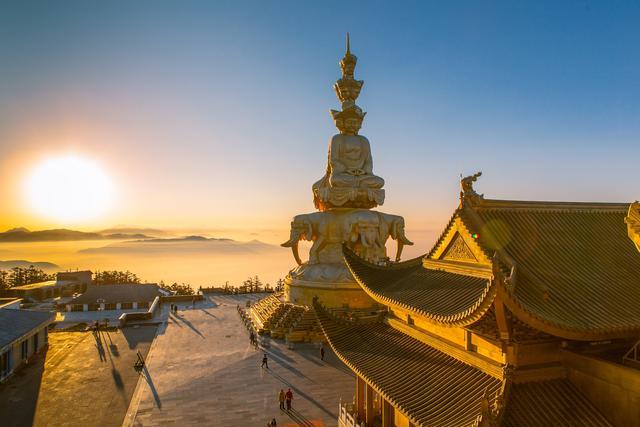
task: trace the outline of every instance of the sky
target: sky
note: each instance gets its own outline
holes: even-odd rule
[[[350,31],[352,51],[359,59],[355,77],[366,81],[357,104],[368,112],[361,133],[371,141],[375,173],[385,179],[386,202],[379,210],[405,216],[408,230],[440,230],[457,205],[460,174],[483,173],[475,188],[489,198],[537,200],[632,201],[640,198],[637,174],[640,140],[640,1],[567,1],[470,1],[466,2],[234,1],[2,1],[0,7],[0,227],[99,229],[118,225],[193,229],[286,230],[293,215],[314,211],[310,186],[325,173],[328,140],[336,131],[328,110],[340,107],[331,86],[340,75],[338,63],[344,52],[345,32]],[[113,202],[102,216],[70,221],[54,219],[35,211],[25,200],[25,183],[36,164],[49,158],[69,154],[89,159],[100,167],[113,183]]]

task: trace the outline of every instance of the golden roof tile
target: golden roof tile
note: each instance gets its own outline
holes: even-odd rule
[[[386,305],[395,305],[418,314],[433,322],[454,325],[468,325],[479,319],[490,306],[495,295],[495,288],[490,280],[442,271],[423,268],[422,257],[389,266],[380,266],[372,264],[360,258],[353,252],[345,247],[344,258],[354,277],[366,292],[377,301]]]
[[[336,319],[315,300],[313,306],[320,325],[331,346],[339,358],[387,400],[402,412],[415,424],[421,426],[457,426],[472,425],[481,412],[482,400],[486,393],[496,393],[502,385],[502,381],[433,348],[381,322],[352,322]]]
[[[508,427],[549,426],[612,426],[604,417],[578,389],[567,378],[537,382],[519,383],[510,384],[503,421],[503,425]]]
[[[507,299],[505,303],[514,314],[533,326],[553,335],[574,339],[597,339],[636,335],[640,330],[640,255],[628,234],[625,218],[630,205],[607,203],[527,202],[484,200],[477,204],[463,207],[462,218],[478,236],[478,242],[488,253],[497,252],[513,260],[517,269],[517,276],[513,282],[505,285]]]

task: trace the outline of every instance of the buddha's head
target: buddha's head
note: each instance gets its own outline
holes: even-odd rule
[[[342,134],[357,135],[362,125],[363,120],[366,114],[354,102],[344,102],[342,111],[331,110],[331,113],[334,119],[336,126]]]
[[[355,118],[348,118],[343,120],[343,129],[339,129],[342,133],[350,135],[357,135],[362,125],[362,119]]]
[[[357,56],[347,53],[340,61],[340,66],[343,76],[353,78],[354,76],[354,72],[357,62]]]
[[[345,56],[341,59],[339,64],[343,75],[345,77],[353,78],[354,74],[355,67],[357,63],[357,57],[350,52],[350,46],[349,35],[347,32],[346,45],[346,51]]]

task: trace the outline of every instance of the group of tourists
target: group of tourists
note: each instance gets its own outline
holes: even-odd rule
[[[278,395],[279,405],[280,410],[289,412],[292,408],[293,393],[290,388],[285,393],[283,389],[281,389]],[[274,417],[271,421],[267,423],[267,427],[277,427],[277,423]],[[286,409],[284,408],[286,404]],[[265,356],[266,358],[266,353]]]
[[[254,328],[253,323],[250,317],[242,307],[238,303],[237,310],[245,326],[249,332],[249,339],[250,343],[253,347],[257,349],[260,345],[260,340]],[[268,345],[269,344],[263,344]]]
[[[285,393],[283,389],[280,390],[278,397],[279,400],[280,410],[285,410],[285,403],[286,405],[286,410],[287,412],[291,410],[292,403],[293,397],[293,393],[290,388],[289,388],[287,392]]]
[[[172,303],[170,306],[170,313],[177,315],[178,311],[178,305]]]

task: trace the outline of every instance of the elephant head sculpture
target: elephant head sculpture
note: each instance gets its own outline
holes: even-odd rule
[[[322,214],[322,212],[313,212],[315,213],[296,215],[292,220],[289,240],[281,244],[282,247],[291,247],[295,259],[299,266],[303,264],[299,255],[298,244],[300,240],[305,240],[314,242],[310,251],[309,262],[314,263],[318,262],[318,251],[325,245],[326,224],[327,220]]]
[[[405,235],[405,228],[404,217],[378,212],[380,219],[380,226],[379,230],[380,234],[380,240],[384,242],[389,237],[397,241],[397,249],[395,259],[396,263],[400,260],[404,245],[414,245]]]
[[[299,265],[303,264],[299,255],[298,245],[299,241],[303,239],[309,241],[313,240],[313,227],[306,214],[298,215],[294,217],[291,223],[290,237],[289,240],[281,244],[282,247],[292,247],[293,256],[298,264]]]
[[[379,226],[380,228],[380,219],[376,212],[365,210],[359,210],[351,213],[345,223],[344,240],[361,256],[369,261],[376,262],[385,257],[385,252],[384,241],[380,239]]]

